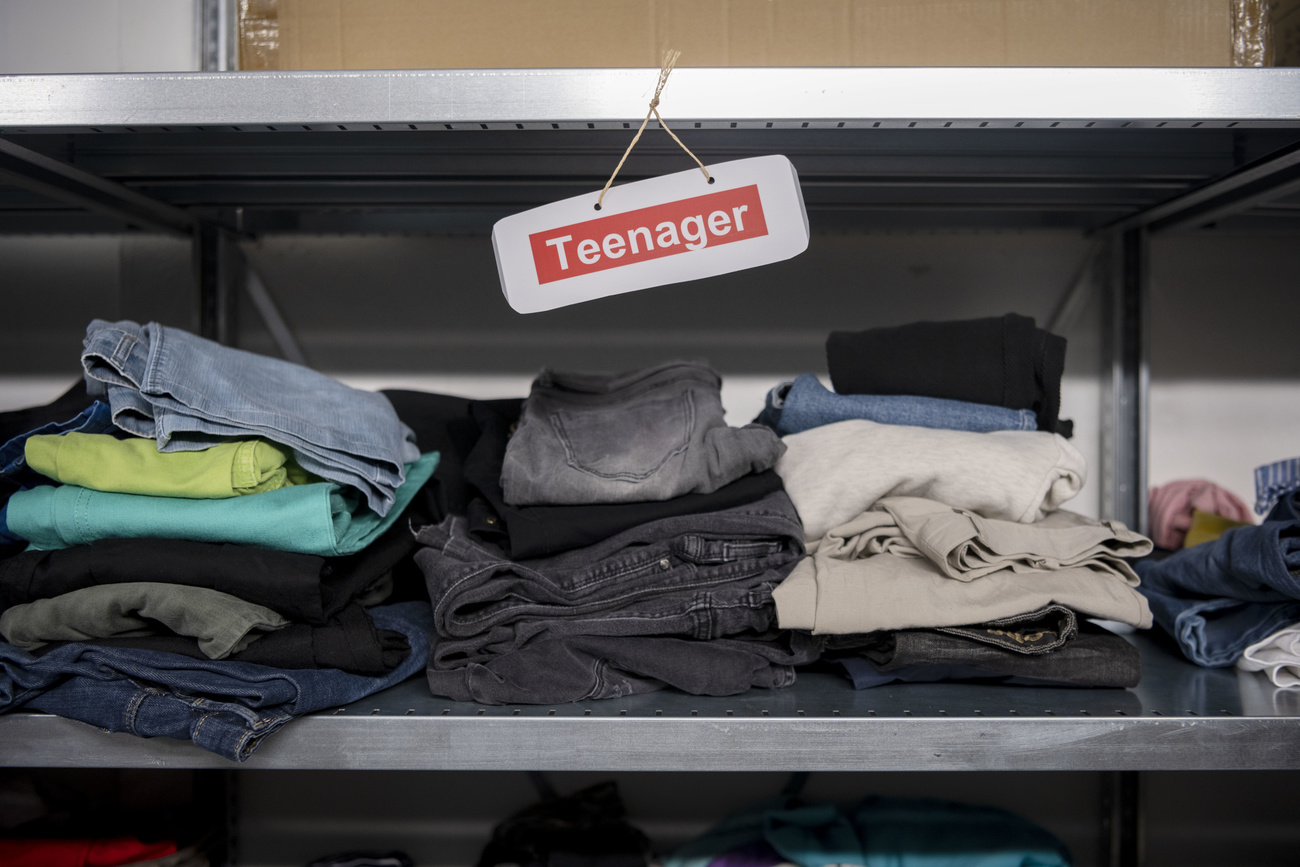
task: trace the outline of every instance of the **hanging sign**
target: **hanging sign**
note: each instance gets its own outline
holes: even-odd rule
[[[592,192],[504,218],[495,224],[492,236],[502,289],[511,307],[521,313],[538,312],[616,294],[723,274],[785,260],[806,250],[810,230],[796,170],[785,156],[771,155],[710,165],[704,173],[695,169]]]

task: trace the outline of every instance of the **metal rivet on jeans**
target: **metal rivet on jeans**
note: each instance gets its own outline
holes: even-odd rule
[[[659,565],[661,569],[665,571],[670,569],[671,565],[670,561],[666,558],[659,560]]]

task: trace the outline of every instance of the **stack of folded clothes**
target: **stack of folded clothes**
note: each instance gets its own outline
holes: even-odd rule
[[[780,627],[819,635],[860,688],[889,682],[981,679],[1012,683],[1129,687],[1141,677],[1138,651],[1124,639],[1085,620],[1092,617],[1148,628],[1152,618],[1128,560],[1151,552],[1151,542],[1115,521],[1097,521],[1060,509],[1084,485],[1085,460],[1060,432],[1069,425],[1058,418],[1064,340],[1034,328],[1032,319],[1010,315],[1001,319],[925,324],[831,336],[826,347],[835,394],[808,375],[774,391],[760,420],[783,432],[787,450],[775,466],[803,524],[811,556],[798,564],[774,594]]]
[[[543,371],[524,402],[476,402],[467,408],[480,436],[463,463],[466,502],[443,522],[419,530],[416,560],[426,576],[436,628],[427,676],[433,694],[486,703],[551,703],[628,695],[672,686],[694,694],[729,695],[755,686],[778,687],[794,682],[794,666],[815,660],[819,642],[808,635],[777,630],[772,592],[804,554],[802,527],[772,467],[785,449],[775,433],[759,425],[731,428],[724,424],[718,373],[700,363],[674,362],[617,376]]]
[[[428,603],[394,602],[394,575],[416,546],[398,516],[435,518],[420,492],[438,465],[437,451],[421,453],[416,436],[383,395],[355,390],[304,367],[223,347],[166,326],[95,320],[88,328],[82,360],[87,385],[43,409],[10,414],[0,426],[7,500],[1,513],[6,532],[26,548],[0,562],[0,710],[27,707],[76,718],[110,730],[186,738],[231,758],[244,759],[267,734],[298,714],[359,698],[421,670],[427,653]]]

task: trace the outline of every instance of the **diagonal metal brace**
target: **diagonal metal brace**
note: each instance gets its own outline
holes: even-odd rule
[[[1146,228],[1150,234],[1181,228],[1194,228],[1290,194],[1300,189],[1300,143],[1268,155],[1200,187],[1120,220],[1099,230],[1101,234],[1111,233],[1120,234],[1133,229]]]
[[[133,227],[189,237],[193,234],[197,221],[189,212],[138,193],[118,183],[105,179],[6,140],[0,138],[0,180],[59,201],[122,220]]]

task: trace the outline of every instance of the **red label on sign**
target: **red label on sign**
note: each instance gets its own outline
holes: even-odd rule
[[[765,235],[768,231],[757,185],[743,187],[657,205],[531,234],[529,238],[539,285],[545,283]]]

